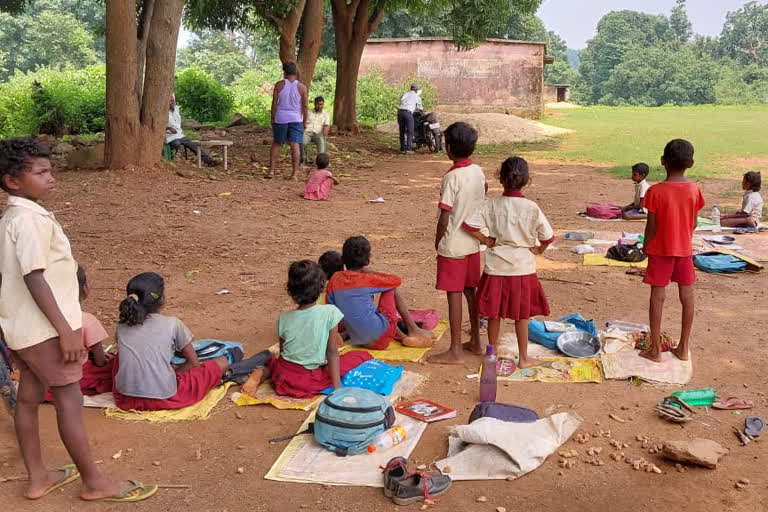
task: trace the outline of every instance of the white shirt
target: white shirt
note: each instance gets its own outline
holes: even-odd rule
[[[0,324],[8,347],[13,350],[24,349],[58,336],[58,332],[36,304],[24,280],[24,276],[36,270],[43,270],[43,276],[50,288],[57,304],[68,324],[74,331],[82,327],[82,314],[79,302],[79,288],[76,275],[77,265],[72,255],[69,241],[52,213],[33,201],[15,196],[9,196],[7,209],[0,220],[0,274],[2,278],[0,289]]]
[[[166,131],[165,140],[166,144],[176,140],[184,137],[181,126],[181,118],[179,110],[178,105],[176,105],[173,110],[169,110],[168,122],[167,127],[174,128],[177,133],[171,133]]]
[[[642,181],[634,185],[635,189],[633,203],[634,207],[638,209],[643,213],[647,213],[646,209],[642,207],[644,197],[650,186],[644,178]]]
[[[400,104],[398,108],[401,110],[407,110],[412,113],[417,109],[423,110],[423,106],[422,101],[420,95],[416,92],[411,90],[407,92],[402,96]]]
[[[751,190],[744,193],[742,207],[742,211],[755,218],[759,221],[761,219],[764,201],[760,193]]]
[[[488,200],[468,218],[465,224],[472,230],[481,231],[496,239],[494,247],[487,250],[485,254],[485,273],[489,275],[510,276],[522,276],[536,273],[536,264],[535,255],[529,250],[546,242],[551,242],[554,236],[552,227],[537,204],[521,195],[496,197]]]
[[[330,120],[328,112],[323,111],[319,113],[313,110],[308,112],[307,125],[306,132],[311,133],[322,135],[323,127],[326,126],[330,126]]]
[[[458,167],[448,172],[443,178],[441,186],[441,194],[439,206],[441,210],[450,212],[449,219],[446,231],[438,246],[438,255],[449,258],[461,258],[478,252],[480,248],[479,241],[462,229],[462,225],[469,216],[482,205],[485,197],[485,189],[486,181],[482,168],[474,163],[464,167]]]

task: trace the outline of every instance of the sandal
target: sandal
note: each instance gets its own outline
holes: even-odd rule
[[[385,467],[380,467],[380,468],[384,474],[384,483],[383,492],[385,496],[391,498],[396,484],[407,477],[408,461],[403,457],[395,457],[390,460]]]
[[[714,409],[727,410],[734,410],[751,409],[753,406],[753,402],[748,400],[737,398],[739,397],[729,397],[724,400],[719,400],[713,403],[712,406]]]
[[[687,403],[675,396],[668,396],[654,407],[661,418],[675,423],[682,423],[690,421],[693,419],[691,415],[696,413]]]
[[[145,500],[153,496],[158,490],[158,485],[146,485],[134,480],[128,480],[132,485],[125,490],[111,497],[88,499],[82,498],[86,501],[122,502],[136,502]]]
[[[74,464],[68,464],[54,470],[55,471],[63,473],[63,477],[59,480],[45,489],[42,495],[36,498],[27,498],[35,500],[47,495],[54,491],[67,485],[80,478],[80,472]]]
[[[430,500],[431,501],[447,492],[452,483],[450,476],[441,474],[437,475],[428,475],[422,472],[417,472],[406,478],[395,483],[392,499],[395,504],[400,505],[406,505],[417,502]]]

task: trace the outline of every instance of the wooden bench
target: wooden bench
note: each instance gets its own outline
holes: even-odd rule
[[[233,141],[225,140],[193,140],[192,142],[196,144],[198,149],[197,152],[197,160],[198,168],[202,167],[201,151],[201,147],[209,148],[212,147],[223,147],[223,157],[224,169],[227,170],[228,166],[228,147],[233,145]]]

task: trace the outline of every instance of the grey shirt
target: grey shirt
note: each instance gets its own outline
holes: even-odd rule
[[[191,332],[178,318],[157,314],[150,314],[141,325],[129,326],[125,324],[118,324],[116,338],[119,345],[119,370],[115,378],[116,389],[123,395],[142,398],[166,399],[175,395],[177,391],[176,373],[170,363],[175,351],[181,351],[194,338]]]

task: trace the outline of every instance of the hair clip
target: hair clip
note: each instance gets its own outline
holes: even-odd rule
[[[154,292],[149,293],[154,300],[158,300],[160,297],[160,295]]]

